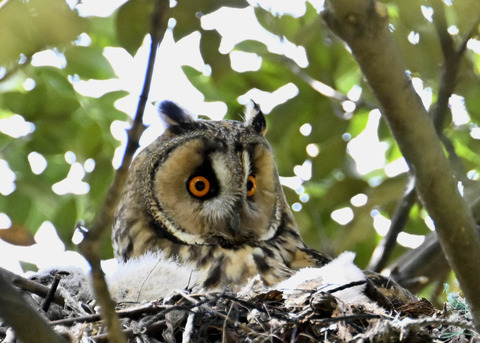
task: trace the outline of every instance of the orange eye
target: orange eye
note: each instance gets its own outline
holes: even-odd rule
[[[201,198],[208,194],[210,190],[210,183],[206,177],[202,176],[196,176],[192,178],[191,179],[188,184],[188,189],[189,191],[193,196]]]
[[[250,197],[254,195],[256,191],[257,185],[255,177],[252,175],[250,175],[247,180],[247,197]]]

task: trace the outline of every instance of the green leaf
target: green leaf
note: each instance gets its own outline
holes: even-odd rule
[[[103,139],[104,137],[104,133],[101,126],[97,123],[93,121],[89,121],[82,126],[79,134],[74,138],[76,139],[75,146],[77,147],[76,152],[79,158],[85,159],[98,155],[99,151],[106,147],[106,143]]]
[[[63,150],[62,153],[56,154],[43,154],[47,161],[47,167],[42,175],[43,179],[48,180],[50,186],[57,182],[63,180],[67,175],[70,169],[70,165],[65,161],[64,152]],[[34,142],[33,147],[38,145]],[[44,152],[42,151],[37,148],[37,151]]]
[[[119,44],[117,39],[115,22],[116,24],[116,16],[113,15],[105,18],[99,17],[90,17],[88,21],[88,34],[92,40],[91,45],[99,48],[103,48],[109,46],[118,46]]]
[[[202,15],[213,12],[222,7],[229,7],[242,8],[248,5],[246,1],[242,0],[229,0],[220,2],[216,0],[196,0],[194,1],[178,1],[175,7],[170,10],[169,16],[175,18],[177,23],[173,30],[173,34],[175,41],[177,41],[195,31],[201,31],[200,19]]]
[[[220,34],[217,31],[211,30],[209,31],[202,31],[202,34],[200,42],[200,50],[205,63],[210,65],[212,70],[211,78],[213,82],[217,82],[221,81],[223,77],[231,76],[232,72],[229,56],[219,52],[219,48],[221,40]]]
[[[261,7],[258,6],[254,8],[254,10],[255,14],[258,21],[266,30],[278,36],[281,36],[281,30],[278,17],[277,17],[269,11]]]
[[[37,272],[38,270],[38,269],[37,265],[28,262],[22,261],[20,261],[20,264],[22,269],[24,273],[30,271]]]
[[[30,232],[34,232],[37,228],[36,226],[34,231],[29,225],[25,225],[28,219],[29,213],[28,209],[32,209],[33,205],[34,199],[30,197],[26,194],[18,190],[6,197],[1,196],[2,204],[2,211],[8,214],[12,222],[25,226]]]
[[[154,1],[148,0],[129,0],[118,9],[116,16],[116,29],[117,39],[120,45],[126,49],[131,55],[135,55],[136,52],[141,45],[146,34],[149,33],[151,25],[151,18],[154,7]]]
[[[65,51],[65,56],[67,60],[67,66],[65,71],[70,74],[76,74],[85,79],[107,79],[115,77],[115,74],[112,67],[108,61],[103,55],[101,49],[94,47],[72,46]]]
[[[448,23],[448,25],[455,25],[459,30],[459,36],[463,38],[468,34],[474,29],[478,30],[478,15],[480,12],[480,2],[476,1],[453,1],[451,6],[444,5]]]
[[[78,219],[77,216],[77,205],[74,196],[67,195],[62,197],[61,201],[56,207],[56,211],[52,219],[52,222],[56,229],[59,236],[63,242],[67,244],[67,246],[72,246],[71,239],[74,229]]]
[[[239,43],[235,46],[235,50],[238,50],[246,52],[256,53],[262,57],[268,54],[268,48],[265,44],[265,43],[254,40],[246,40]]]
[[[24,93],[16,92],[8,92],[1,95],[2,101],[9,110],[15,113],[21,114],[27,120],[34,122],[41,118],[44,120],[68,116],[72,114],[80,105],[77,99],[75,91],[67,79],[67,75],[62,70],[52,67],[35,67],[27,70],[32,73],[31,77],[35,80],[35,87],[30,91]]]
[[[363,180],[351,177],[347,177],[340,180],[335,180],[333,184],[331,184],[322,200],[323,204],[323,209],[331,213],[334,210],[346,206],[350,206],[350,199],[354,196],[360,193],[365,193],[368,188],[368,183]],[[306,187],[307,191],[308,193],[308,187]]]
[[[75,39],[81,33],[84,28],[84,20],[78,16],[77,12],[70,9],[64,0],[32,0],[28,1],[14,0],[4,2],[0,8],[0,22],[2,26],[0,33],[0,65],[6,65],[20,57],[20,53],[26,56],[31,56],[36,52],[51,46],[59,46],[66,45]]]
[[[312,171],[314,179],[320,179],[327,178],[335,170],[341,167],[345,163],[346,155],[346,148],[347,142],[343,140],[341,136],[331,138],[320,145],[320,151],[317,157],[313,159]]]
[[[354,114],[352,118],[350,119],[349,124],[348,131],[352,137],[356,137],[357,136],[365,129],[368,122],[369,116],[370,111],[363,110],[359,110],[354,113]]]

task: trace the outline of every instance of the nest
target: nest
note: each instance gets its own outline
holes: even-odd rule
[[[378,274],[370,275],[367,279],[341,284],[335,288],[320,286],[311,281],[292,288],[267,288],[259,278],[252,278],[248,285],[236,290],[208,291],[176,290],[161,300],[136,302],[120,302],[116,304],[116,310],[123,331],[129,342],[181,342],[185,343],[228,342],[480,342],[480,337],[471,323],[471,317],[464,300],[459,294],[446,289],[448,302],[442,310],[437,310],[425,299],[420,300],[399,286],[387,288],[381,284],[382,279]],[[63,272],[53,272],[27,279],[12,274],[10,279],[13,284],[24,290],[24,296],[33,297],[39,305],[37,311],[43,312],[51,327],[72,342],[109,342],[104,320],[100,317],[100,310],[85,285],[84,279],[73,278],[71,283]],[[0,342],[15,342],[13,330],[0,322]],[[384,295],[378,290],[391,290]],[[386,279],[391,287],[393,281]]]
[[[213,342],[429,342],[463,342],[480,341],[480,336],[476,334],[470,322],[466,308],[454,309],[448,303],[442,311],[437,310],[425,299],[401,305],[393,310],[387,311],[376,305],[347,304],[336,297],[334,292],[325,292],[317,290],[303,290],[289,296],[278,290],[267,290],[246,295],[227,291],[192,294],[187,291],[175,291],[166,300],[137,303],[117,303],[117,312],[124,332],[129,342],[190,342],[194,343]],[[47,313],[55,330],[75,342],[108,342],[105,326],[94,303],[83,303],[70,307],[66,301],[63,306],[52,304]],[[0,341],[8,335],[7,328],[0,327]],[[350,287],[346,284],[343,289]]]

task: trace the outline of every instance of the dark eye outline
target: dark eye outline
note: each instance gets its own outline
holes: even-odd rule
[[[257,187],[257,183],[254,175],[249,175],[247,181],[246,188],[247,186],[247,197],[252,197],[256,192]]]
[[[210,182],[207,178],[207,177],[201,175],[198,175],[191,177],[188,182],[188,186],[187,188],[190,194],[195,197],[198,198],[203,198],[208,195],[211,190],[211,187]]]
[[[186,189],[191,197],[198,200],[206,200],[216,196],[219,192],[219,184],[209,160],[206,157],[204,163],[197,168],[186,181]],[[198,182],[203,182],[204,187],[200,186],[200,184],[197,185]]]

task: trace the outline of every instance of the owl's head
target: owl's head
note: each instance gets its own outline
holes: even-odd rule
[[[279,181],[271,149],[265,137],[266,123],[264,116],[257,105],[253,104],[247,110],[245,123],[231,120],[213,121],[195,120],[173,102],[162,102],[158,108],[168,127],[161,136],[138,155],[131,167],[137,184],[128,186],[136,188],[135,192],[142,192],[148,214],[152,217],[154,229],[159,236],[187,244],[219,245],[225,248],[232,248],[241,244],[269,240],[276,234],[285,211],[289,211]]]

